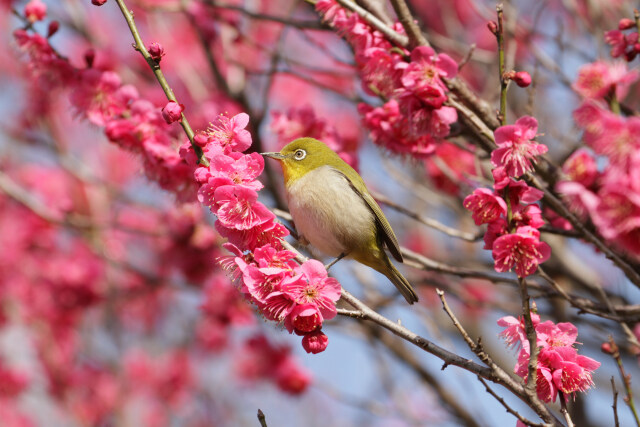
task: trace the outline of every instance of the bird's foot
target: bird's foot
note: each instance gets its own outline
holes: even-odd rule
[[[331,267],[348,254],[344,253],[341,253],[338,257],[327,265],[325,267],[326,270],[328,271],[330,268]]]

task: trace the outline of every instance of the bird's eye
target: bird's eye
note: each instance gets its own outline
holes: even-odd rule
[[[302,149],[297,149],[294,154],[294,158],[297,160],[301,160],[305,158],[306,156],[306,151]]]

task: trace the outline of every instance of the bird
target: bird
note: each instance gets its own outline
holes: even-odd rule
[[[369,192],[361,176],[334,151],[324,143],[314,138],[305,137],[296,139],[282,148],[280,152],[266,152],[261,155],[280,161],[283,172],[288,206],[300,241],[304,244],[308,243],[325,255],[336,258],[329,266],[343,258],[350,258],[383,274],[393,283],[409,304],[417,302],[419,297],[408,281],[396,268],[385,251],[385,246],[397,261],[403,261],[398,241],[388,221],[377,203]]]

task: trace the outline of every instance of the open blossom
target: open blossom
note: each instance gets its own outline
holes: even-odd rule
[[[407,64],[406,62],[399,62],[395,67],[403,70],[402,81],[403,86],[408,90],[412,92],[419,98],[428,105],[434,108],[440,108],[446,99],[446,87],[440,77],[451,78],[456,77],[457,71],[457,65],[455,61],[445,54],[436,55],[435,51],[430,47],[426,46],[421,46],[414,49],[411,53],[411,62]]]
[[[304,280],[295,280],[284,285],[286,292],[293,296],[297,303],[302,304],[312,304],[318,307],[324,319],[330,319],[336,316],[336,311],[335,303],[340,297],[341,286],[336,279],[327,276],[327,272],[322,263],[315,260],[309,260],[300,267],[303,274]]]
[[[467,209],[473,212],[472,217],[476,225],[493,222],[502,215],[506,215],[507,211],[507,206],[504,200],[489,189],[483,188],[475,189],[472,194],[466,197],[463,202],[463,206]]]
[[[597,99],[602,99],[613,91],[619,100],[623,99],[628,92],[630,86],[637,80],[640,75],[636,70],[629,71],[625,62],[616,62],[612,64],[600,61],[582,66],[579,71],[578,75],[573,87],[578,93],[586,98]]]
[[[528,116],[524,116],[517,120],[514,125],[510,125],[502,126],[495,130],[494,134],[496,143],[499,147],[493,151],[491,155],[491,162],[496,167],[504,166],[506,174],[513,177],[518,177],[532,169],[532,163],[536,162],[536,157],[547,152],[547,147],[532,140],[536,135],[538,127],[538,123],[535,118]]]
[[[496,239],[493,243],[493,248],[492,252],[495,263],[495,270],[499,272],[505,272],[515,267],[516,274],[520,277],[525,277],[534,273],[540,263],[546,261],[550,255],[550,249],[548,244],[539,240],[539,231],[533,227],[527,226],[522,226],[517,229],[516,233],[512,234],[506,234]]]
[[[640,147],[640,117],[623,117],[606,110],[589,101],[574,111],[574,118],[577,124],[584,129],[584,141],[592,148],[596,154],[607,156],[611,162],[624,168],[628,165],[630,160]]]
[[[561,170],[568,180],[580,183],[586,187],[590,187],[596,181],[598,174],[596,160],[592,154],[584,148],[580,148],[573,153],[564,163]]]
[[[593,385],[592,374],[600,365],[600,363],[588,357],[579,355],[575,346],[578,332],[576,327],[570,323],[561,323],[555,324],[550,321],[540,322],[540,317],[532,313],[532,322],[536,332],[537,346],[539,350],[537,371],[536,386],[538,397],[545,402],[555,401],[559,391],[566,394],[572,394],[579,391],[585,391]],[[522,378],[527,378],[530,353],[529,342],[526,335],[523,317],[516,319],[510,315],[498,320],[498,325],[506,328],[500,335],[505,338],[509,346],[520,347],[518,358],[514,371]]]
[[[42,20],[46,17],[47,7],[41,0],[30,0],[25,7],[24,12],[25,16],[31,23]]]
[[[273,214],[261,203],[256,203],[258,195],[253,189],[235,185],[225,185],[216,189],[214,193],[214,198],[216,202],[216,213],[220,222],[227,227],[242,230],[250,229],[273,218]]]
[[[633,60],[640,51],[640,45],[638,45],[638,32],[632,32],[628,34],[624,34],[621,30],[613,30],[605,32],[605,42],[611,46],[610,54],[614,59],[624,55],[624,59],[629,62]]]
[[[252,141],[249,131],[245,129],[249,122],[249,116],[245,113],[240,113],[230,118],[222,114],[219,118],[219,123],[215,125],[211,125],[207,132],[211,139],[213,144],[221,146],[226,153],[233,151],[237,151],[241,152],[250,147]]]

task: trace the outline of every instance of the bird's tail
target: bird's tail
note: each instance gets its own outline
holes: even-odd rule
[[[385,274],[403,296],[409,304],[414,304],[412,303],[418,302],[418,297],[415,291],[411,285],[407,280],[396,268],[388,259],[387,268],[381,273]]]

